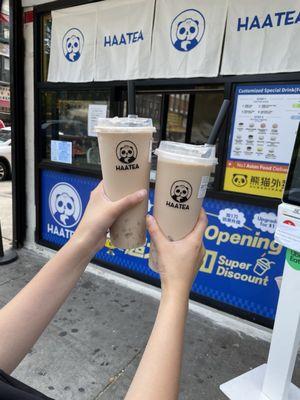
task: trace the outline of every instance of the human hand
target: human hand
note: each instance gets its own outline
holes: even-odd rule
[[[152,245],[155,249],[158,267],[161,279],[161,284],[163,292],[170,292],[176,295],[181,294],[188,297],[193,282],[205,255],[205,249],[203,243],[203,237],[207,224],[207,217],[204,209],[202,209],[194,230],[183,239],[178,241],[171,241],[164,235],[154,217],[147,215],[147,226],[151,237]]]
[[[82,219],[73,236],[72,239],[83,245],[86,250],[92,253],[95,253],[105,245],[107,232],[108,230],[118,217],[126,211],[143,201],[147,195],[147,191],[143,189],[114,202],[109,199],[106,195],[104,189],[103,180],[91,193],[89,202]]]

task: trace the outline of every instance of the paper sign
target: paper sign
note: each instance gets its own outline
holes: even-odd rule
[[[107,116],[107,105],[91,104],[89,105],[88,116],[88,136],[92,136],[96,137],[97,135],[95,129],[96,126],[98,121],[98,118],[106,118]]]
[[[51,140],[51,161],[64,163],[68,164],[72,164],[72,142],[63,141]]]

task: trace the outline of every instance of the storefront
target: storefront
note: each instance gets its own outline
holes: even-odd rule
[[[217,308],[270,327],[275,315],[286,250],[274,242],[277,206],[281,197],[300,117],[300,85],[299,60],[283,63],[282,59],[264,60],[267,47],[259,49],[260,65],[246,63],[242,44],[236,42],[235,34],[240,31],[245,36],[248,31],[277,28],[294,28],[298,17],[296,12],[282,11],[281,19],[273,21],[271,11],[263,20],[255,19],[257,3],[250,2],[243,17],[238,17],[236,31],[225,30],[227,4],[215,0],[218,12],[206,1],[206,10],[198,11],[186,5],[181,13],[170,10],[171,3],[181,3],[175,0],[156,1],[155,22],[151,14],[151,55],[149,61],[152,73],[138,68],[133,77],[128,66],[127,79],[134,79],[136,95],[136,110],[138,115],[152,118],[157,129],[153,144],[153,151],[162,139],[197,144],[206,142],[224,99],[231,100],[231,106],[220,136],[217,149],[219,161],[204,204],[210,222],[205,235],[206,256],[193,287],[192,298]],[[27,185],[33,185],[27,190],[28,216],[27,240],[57,250],[69,239],[80,220],[91,191],[101,179],[101,167],[97,142],[93,129],[97,116],[127,116],[127,80],[111,80],[120,73],[100,58],[88,65],[90,71],[75,75],[61,68],[60,61],[54,62],[54,50],[76,60],[77,49],[71,57],[63,42],[59,48],[55,41],[59,33],[58,16],[52,10],[65,9],[59,17],[72,19],[72,37],[79,47],[83,28],[74,27],[88,17],[82,12],[73,14],[74,1],[59,1],[25,9],[25,91],[27,120],[25,124],[27,148]],[[157,26],[163,16],[178,25],[178,37],[189,28],[192,35],[198,28],[198,36],[186,43],[173,39],[171,26],[171,41],[182,57],[197,47],[213,29],[211,19],[215,17],[219,32],[214,32],[213,49],[206,49],[202,55],[208,62],[200,65],[199,70],[190,65],[193,61],[191,56],[181,72],[182,62],[174,66],[157,43]],[[113,249],[108,239],[106,247],[96,255],[94,263],[156,285],[160,284],[158,276],[148,268],[149,240],[145,247],[132,250]],[[141,30],[134,29],[132,38],[105,35],[106,47],[119,46],[144,36]],[[156,162],[153,155],[149,207],[151,213],[153,204]],[[199,21],[195,23],[196,17],[184,15],[185,27],[177,18],[188,10],[198,13]],[[232,4],[227,19],[235,18],[235,10]],[[53,15],[57,18],[53,34]],[[89,2],[89,7],[102,3]],[[117,68],[122,69],[122,57]],[[170,40],[170,26],[166,32]],[[115,0],[102,2],[112,4]],[[52,58],[49,72],[50,53]],[[31,155],[34,149],[35,161]],[[285,45],[279,41],[278,47]]]

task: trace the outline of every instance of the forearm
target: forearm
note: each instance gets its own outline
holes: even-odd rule
[[[161,302],[154,327],[138,369],[131,386],[126,396],[126,400],[138,400],[142,398],[145,400],[174,400],[178,398],[179,384],[183,347],[185,323],[188,307],[188,296],[165,293],[162,296]]]
[[[65,300],[81,275],[93,254],[83,243],[74,238],[59,251],[39,272],[0,312],[0,368],[9,373],[13,371],[35,343]]]

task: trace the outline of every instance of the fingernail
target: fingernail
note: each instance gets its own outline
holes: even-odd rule
[[[141,199],[145,198],[147,194],[147,191],[145,189],[141,189],[143,190],[140,190],[137,192],[137,196]]]
[[[152,215],[148,214],[147,217],[147,222],[150,226],[151,225],[154,223],[154,219]]]

